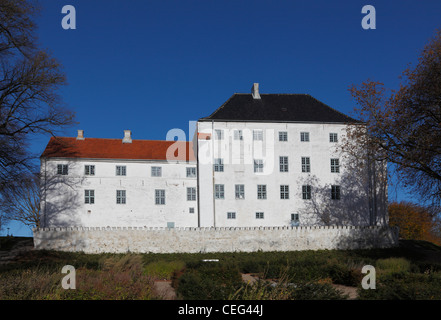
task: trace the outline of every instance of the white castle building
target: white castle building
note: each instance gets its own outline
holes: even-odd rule
[[[52,137],[41,157],[42,228],[63,227],[160,227],[164,228],[203,227],[277,227],[337,225],[342,226],[375,226],[387,224],[386,206],[387,200],[386,188],[372,184],[384,171],[368,170],[369,166],[357,167],[339,148],[349,124],[362,124],[306,94],[260,94],[258,84],[254,84],[250,94],[235,94],[209,116],[198,119],[193,141],[157,141],[132,139],[131,131],[125,130],[122,139],[108,139],[88,138],[81,129],[76,137]]]

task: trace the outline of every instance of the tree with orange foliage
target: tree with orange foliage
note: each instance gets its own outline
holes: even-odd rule
[[[438,233],[438,224],[437,215],[429,208],[419,205],[407,202],[391,202],[388,207],[389,219],[389,225],[399,227],[399,237],[408,240],[423,240],[432,242],[441,245],[441,238]]]

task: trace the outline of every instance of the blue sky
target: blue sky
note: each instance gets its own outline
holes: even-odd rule
[[[441,25],[441,0],[367,1],[350,0],[346,1],[212,0],[129,0],[40,0],[42,11],[37,19],[39,44],[50,51],[62,64],[69,83],[61,92],[64,102],[76,113],[78,125],[63,131],[61,135],[76,136],[76,129],[84,129],[86,137],[109,138],[122,138],[124,129],[131,129],[134,139],[165,140],[167,132],[175,127],[188,131],[188,122],[209,115],[235,92],[249,92],[253,83],[258,81],[262,93],[306,93],[351,116],[354,104],[348,90],[349,86],[369,79],[381,81],[391,88],[397,88],[400,73],[411,63],[415,64],[420,51]],[[376,12],[376,30],[364,30],[360,24],[364,16],[361,12],[363,5],[374,5]],[[73,5],[76,10],[76,30],[64,30],[60,24],[64,16],[61,12],[64,5]],[[49,137],[36,137],[31,149],[38,154],[42,152]],[[15,235],[32,235],[26,227],[11,223],[9,232]],[[391,188],[391,199],[407,197],[399,190],[398,197]]]

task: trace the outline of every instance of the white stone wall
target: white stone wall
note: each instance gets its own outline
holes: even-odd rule
[[[199,122],[198,123],[198,161],[201,227],[256,226],[290,226],[291,214],[299,214],[301,226],[323,224],[322,216],[329,214],[334,216],[333,224],[341,225],[369,225],[369,206],[367,178],[367,172],[354,171],[346,157],[338,152],[337,147],[345,134],[346,125],[340,124],[237,122]],[[213,199],[214,184],[224,184],[225,199]],[[331,185],[341,185],[341,200],[330,200]],[[302,185],[312,185],[312,200],[302,200]],[[245,199],[235,199],[235,184],[243,184],[245,188]],[[288,172],[279,172],[279,156],[288,156]],[[224,172],[213,172],[214,158],[222,158],[224,162]],[[267,195],[265,200],[257,199],[257,185],[266,185]],[[264,172],[254,173],[254,159],[264,159]],[[301,157],[310,157],[310,173],[302,172]],[[289,185],[289,199],[280,199],[280,185]],[[331,172],[331,158],[339,158],[340,173]],[[263,141],[253,141],[253,133],[255,129],[263,130]],[[239,141],[234,139],[234,130],[242,130],[243,140]],[[309,142],[302,142],[300,138],[301,132],[309,132]],[[329,133],[337,133],[339,143],[330,142]],[[279,141],[279,131],[287,132],[287,141]],[[236,212],[236,219],[227,219],[227,212]],[[216,135],[216,130],[223,130],[223,139],[219,140]],[[255,212],[264,212],[264,219],[256,219]],[[211,136],[210,140],[205,139],[204,132]]]
[[[260,250],[265,251],[289,251],[304,250],[337,249],[384,248],[398,245],[398,229],[382,226],[374,227],[260,227],[240,228],[176,228],[172,229],[162,228],[48,228],[34,229],[34,245],[36,249],[92,253],[124,253],[128,252],[141,253],[187,253],[210,252],[252,252]]]
[[[79,160],[73,159],[43,159],[41,163],[42,213],[42,226],[51,227],[122,227],[126,226],[137,227],[167,227],[167,222],[173,222],[176,227],[198,227],[198,208],[197,201],[187,201],[187,187],[197,188],[197,177],[186,177],[186,167],[196,168],[196,164],[192,162],[142,161],[105,160],[83,159]],[[165,189],[165,205],[160,205],[155,204],[155,189]],[[116,203],[116,190],[126,190],[126,204],[120,204]],[[94,190],[94,204],[85,204],[85,190]],[[68,164],[68,175],[57,175],[57,164]],[[151,177],[151,166],[160,166],[162,170],[162,177]],[[85,165],[95,165],[95,175],[91,176],[83,174]],[[126,166],[126,176],[116,176],[116,165]],[[194,208],[194,213],[190,213],[190,208]]]

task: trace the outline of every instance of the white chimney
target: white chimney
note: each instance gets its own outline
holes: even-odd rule
[[[85,139],[84,136],[84,130],[76,130],[78,131],[77,138],[75,139],[79,140],[83,140]]]
[[[132,143],[131,132],[130,130],[124,130],[124,137],[122,141],[124,143]]]
[[[259,85],[258,83],[254,83],[252,89],[252,93],[253,99],[261,99],[259,92]]]

